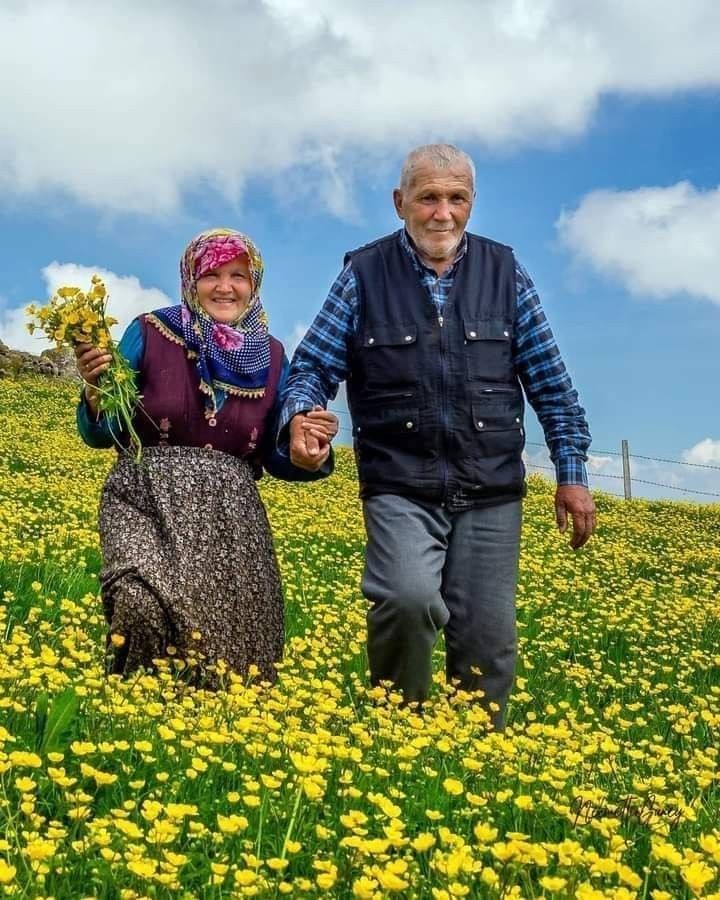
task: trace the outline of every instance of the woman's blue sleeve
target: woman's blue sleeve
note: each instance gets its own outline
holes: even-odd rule
[[[334,469],[334,454],[331,448],[329,457],[319,470],[312,472],[294,465],[287,454],[281,453],[277,446],[277,436],[282,405],[281,399],[289,371],[289,361],[283,354],[283,364],[277,390],[275,404],[266,425],[266,433],[265,447],[261,460],[263,468],[273,477],[287,481],[311,482],[324,478],[331,474]]]
[[[78,431],[83,441],[92,448],[109,448],[115,445],[114,440],[105,415],[100,413],[96,420],[85,399],[84,388],[77,409],[76,419]],[[143,358],[145,341],[141,325],[138,319],[134,319],[127,328],[120,341],[118,347],[119,351],[134,371],[138,372]]]

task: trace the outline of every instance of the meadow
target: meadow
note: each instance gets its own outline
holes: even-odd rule
[[[363,535],[351,453],[340,448],[336,476],[320,484],[294,487],[263,478],[262,491],[274,530],[287,601],[287,653],[277,685],[230,678],[227,691],[212,694],[187,687],[172,660],[153,673],[123,680],[104,677],[105,629],[97,593],[100,562],[95,524],[99,490],[114,452],[88,450],[74,434],[75,385],[28,377],[0,384],[0,894],[20,898],[217,898],[224,897],[451,898],[720,898],[720,606],[720,507],[596,497],[602,524],[587,549],[574,554],[554,528],[551,484],[533,477],[529,481],[518,597],[521,661],[505,734],[490,732],[483,709],[445,683],[439,646],[433,698],[421,714],[368,685],[364,644],[365,606],[359,591]]]

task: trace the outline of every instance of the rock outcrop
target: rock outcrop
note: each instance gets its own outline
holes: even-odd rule
[[[11,349],[0,340],[0,377],[16,377],[20,374],[34,373],[54,377],[79,378],[74,355],[70,349],[51,349],[45,350],[39,355],[35,355],[28,352]]]

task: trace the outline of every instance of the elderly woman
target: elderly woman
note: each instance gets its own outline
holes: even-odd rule
[[[323,447],[316,474],[296,468],[274,450],[278,400],[288,367],[282,345],[268,333],[267,318],[259,297],[264,264],[258,250],[248,236],[225,228],[200,233],[188,246],[181,261],[182,304],[145,313],[129,325],[119,348],[137,374],[142,401],[133,421],[144,447],[140,465],[121,453],[104,486],[99,512],[103,566],[100,576],[104,609],[109,629],[109,672],[126,674],[169,654],[198,664],[203,683],[216,684],[219,661],[242,675],[257,673],[261,679],[274,680],[284,638],[281,583],[265,510],[254,483],[264,469],[286,480],[308,480],[328,474],[332,465],[329,442],[337,431],[337,418],[322,409],[308,414],[307,427]],[[98,377],[108,368],[109,356],[100,349],[81,344],[76,351],[79,370],[86,383],[78,412],[78,429],[85,442],[94,447],[112,447],[118,426],[98,412]]]

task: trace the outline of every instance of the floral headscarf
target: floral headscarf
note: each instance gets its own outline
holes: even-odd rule
[[[191,241],[184,252],[180,265],[182,304],[157,310],[146,316],[165,336],[186,348],[189,358],[194,359],[199,377],[199,389],[205,396],[205,410],[208,419],[217,413],[217,391],[223,391],[238,396],[255,398],[264,396],[269,370],[270,350],[267,317],[260,300],[259,292],[263,274],[263,263],[258,247],[245,235],[232,229],[216,228],[202,233]],[[251,280],[252,292],[248,307],[233,326],[217,322],[200,307],[197,292],[197,280],[207,272],[241,256],[247,260]]]

